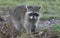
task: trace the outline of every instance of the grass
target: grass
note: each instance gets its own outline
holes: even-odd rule
[[[60,19],[60,18],[59,14],[42,14],[41,18],[47,18],[45,19],[52,17],[56,17],[56,19]]]
[[[60,0],[0,0],[0,6],[7,6],[11,7],[12,6],[16,6],[21,4],[32,5],[38,5],[39,2],[39,5],[42,5],[42,12],[49,10],[52,10],[59,13],[60,5]]]
[[[53,26],[53,30],[59,32],[60,32],[60,24],[57,24]]]

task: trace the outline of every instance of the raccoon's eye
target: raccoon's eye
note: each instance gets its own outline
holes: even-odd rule
[[[39,14],[38,13],[34,13],[34,16],[39,16]]]
[[[27,15],[32,16],[33,16],[33,13],[31,13]]]
[[[39,16],[39,14],[37,13],[30,13],[29,16]]]

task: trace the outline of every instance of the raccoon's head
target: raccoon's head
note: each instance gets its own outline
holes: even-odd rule
[[[41,7],[39,6],[27,6],[28,10],[27,9],[27,13],[29,20],[37,21],[37,19],[38,19],[40,15],[39,11]]]

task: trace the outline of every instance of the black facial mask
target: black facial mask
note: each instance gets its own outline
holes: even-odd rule
[[[30,13],[29,16],[36,16],[36,17],[40,15],[37,13]]]

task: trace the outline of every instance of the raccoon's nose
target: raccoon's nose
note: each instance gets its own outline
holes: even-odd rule
[[[37,19],[36,15],[35,17],[34,15],[34,19]]]
[[[38,18],[35,16],[31,16],[30,19],[35,20]]]

